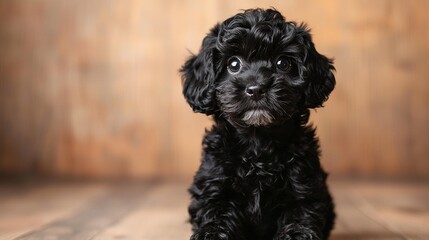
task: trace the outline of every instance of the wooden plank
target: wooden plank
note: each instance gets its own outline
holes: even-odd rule
[[[0,240],[13,239],[21,235],[38,228],[54,220],[65,217],[73,213],[80,208],[99,195],[104,193],[106,186],[99,184],[75,184],[71,183],[51,184],[41,184],[25,183],[23,184],[1,184],[0,189]]]
[[[86,206],[78,210],[66,217],[58,219],[37,229],[16,238],[18,240],[58,239],[71,240],[81,240],[90,239],[99,232],[118,221],[140,204],[147,188],[147,186],[140,184],[129,184],[125,185],[121,184],[111,186],[111,189],[101,196],[86,204]],[[75,190],[76,197],[79,197],[79,192]]]
[[[429,189],[426,184],[418,183],[413,185],[407,184],[389,184],[369,185],[361,188],[353,189],[360,194],[355,200],[359,202],[358,206],[361,211],[370,217],[384,224],[390,231],[398,233],[408,239],[425,240],[429,239]]]
[[[355,196],[348,190],[354,186],[350,183],[343,186],[339,186],[335,185],[332,187],[334,199],[336,204],[337,222],[331,237],[330,240],[388,240],[405,239],[400,235],[390,230],[381,223],[368,216],[361,211],[358,204],[355,200]]]
[[[188,217],[187,210],[187,206],[189,202],[189,198],[186,189],[188,185],[178,184],[167,184],[152,190],[148,195],[144,202],[140,207],[131,213],[120,222],[93,238],[95,240],[110,240],[119,239],[142,240],[160,240],[183,239],[189,239],[190,233],[190,225],[187,221]]]

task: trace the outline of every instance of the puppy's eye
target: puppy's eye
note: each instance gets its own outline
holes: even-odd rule
[[[284,56],[280,56],[276,61],[276,67],[280,70],[285,72],[289,72],[290,71],[292,67],[292,63],[290,59],[289,59]]]
[[[231,57],[228,61],[227,66],[228,70],[231,74],[235,74],[239,72],[240,71],[242,66],[241,67],[241,62],[239,58],[237,57]]]

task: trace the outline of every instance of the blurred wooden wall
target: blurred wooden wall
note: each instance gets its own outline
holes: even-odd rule
[[[0,0],[0,173],[5,174],[40,174],[50,176],[103,178],[190,178],[199,164],[201,138],[205,127],[210,125],[209,118],[193,113],[182,98],[180,77],[177,71],[191,51],[196,53],[205,34],[215,23],[235,14],[238,10],[253,7],[275,7],[289,19],[308,22],[312,29],[316,45],[320,52],[336,59],[338,85],[325,108],[313,113],[313,120],[317,125],[323,148],[323,165],[334,176],[408,177],[421,178],[429,176],[429,17],[429,1],[378,0],[274,1],[191,1],[49,0]]]

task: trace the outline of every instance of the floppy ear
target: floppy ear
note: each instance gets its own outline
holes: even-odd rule
[[[306,69],[304,77],[308,83],[307,87],[304,94],[304,103],[305,107],[309,108],[313,108],[322,107],[324,102],[328,99],[329,95],[334,88],[336,83],[335,77],[333,73],[335,69],[333,65],[333,61],[322,55],[317,52],[316,50],[310,34],[305,28],[302,33],[303,43],[307,51],[304,62]]]
[[[215,91],[214,82],[217,76],[217,72],[215,68],[214,53],[218,33],[219,25],[216,25],[204,39],[198,55],[192,55],[182,67],[180,71],[182,75],[183,93],[185,98],[195,113],[196,112],[202,113],[209,115],[213,114],[216,108]]]

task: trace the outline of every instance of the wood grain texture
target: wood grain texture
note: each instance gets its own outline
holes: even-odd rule
[[[138,183],[78,183],[74,184],[52,183],[47,186],[35,183],[16,191],[18,185],[11,183],[0,185],[0,240],[60,239],[65,240],[111,240],[115,239],[132,240],[156,240],[189,239],[191,228],[188,220],[187,207],[190,200],[186,190],[187,184],[177,182],[144,184]],[[427,183],[379,182],[334,181],[329,184],[336,204],[337,220],[330,240],[394,240],[398,239],[419,240],[429,240],[429,210],[428,206],[429,194]],[[46,203],[40,202],[44,198]]]
[[[39,228],[20,236],[15,240],[28,240],[51,239],[60,239],[77,240],[92,239],[101,232],[118,223],[123,218],[128,215],[140,205],[147,189],[146,185],[131,186],[133,185],[116,186],[105,194],[90,202],[83,208],[62,219],[55,220]]]
[[[60,219],[66,218],[83,208],[90,202],[100,196],[110,192],[110,187],[105,185],[95,184],[75,184],[71,183],[58,185],[59,184],[36,184],[0,184],[0,240],[13,239],[27,234],[50,224]]]
[[[311,28],[319,52],[335,58],[337,86],[325,108],[313,113],[312,119],[317,124],[323,151],[323,166],[335,176],[396,177],[424,178],[429,176],[429,112],[426,107],[429,102],[429,14],[429,1],[410,0],[372,1],[368,0],[280,1],[200,1],[196,0],[178,1],[99,0],[87,1],[40,0],[26,1],[0,0],[0,173],[96,178],[190,178],[198,167],[203,131],[211,124],[208,117],[192,113],[182,97],[180,76],[177,71],[191,52],[197,52],[205,33],[216,23],[244,9],[254,7],[275,7],[291,20],[307,22]]]

